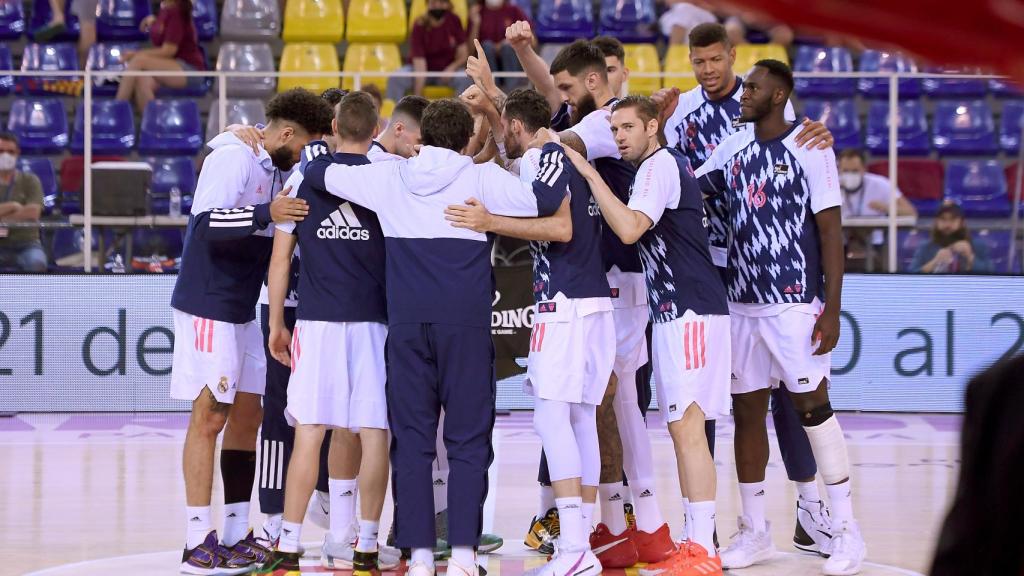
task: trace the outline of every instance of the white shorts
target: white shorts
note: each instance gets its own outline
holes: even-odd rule
[[[621,376],[635,372],[648,362],[648,351],[646,337],[646,329],[650,316],[646,292],[646,284],[643,274],[622,272],[614,266],[607,274],[612,296],[611,300],[614,307],[614,316],[616,340],[614,374]]]
[[[296,323],[291,344],[292,373],[289,381],[285,417],[290,425],[323,425],[334,428],[346,428],[356,432],[361,428],[387,429],[385,346],[387,335],[387,325],[374,322],[325,322],[299,319]]]
[[[175,334],[170,391],[171,398],[193,402],[199,396],[203,388],[209,388],[218,402],[232,404],[237,391],[263,395],[266,382],[266,365],[261,328],[256,320],[241,325],[201,318],[175,309],[173,313]]]
[[[707,419],[715,419],[728,415],[731,407],[730,388],[730,317],[726,315],[699,315],[687,309],[684,315],[670,322],[655,323],[652,330],[653,368],[659,405],[667,424],[680,419],[690,404],[695,403],[701,408]]]
[[[610,378],[614,361],[615,329],[611,304],[608,298],[592,298],[573,300],[562,298],[536,304],[524,391],[533,396],[549,400],[600,405]]]
[[[777,314],[752,316],[734,312],[743,309],[741,304],[734,303],[729,306],[734,311],[732,315],[732,370],[733,374],[732,394],[741,394],[769,388],[778,388],[780,379],[789,391],[796,393],[806,393],[817,389],[823,379],[830,379],[831,353],[819,356],[812,355],[816,347],[812,342],[812,334],[818,307],[810,305],[781,305]],[[759,305],[758,310],[762,313],[766,308]]]

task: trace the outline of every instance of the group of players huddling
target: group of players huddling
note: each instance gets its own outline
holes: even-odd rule
[[[481,53],[469,58],[467,73],[476,83],[458,99],[402,98],[382,133],[374,101],[364,92],[291,90],[272,99],[262,129],[238,127],[215,138],[200,174],[173,300],[176,341],[170,394],[193,404],[183,457],[188,519],[182,574],[230,574],[300,568],[300,534],[308,509],[329,522],[321,563],[365,576],[405,565],[411,576],[433,576],[436,556],[448,555],[448,574],[482,575],[476,555],[500,547],[500,539],[481,533],[495,411],[494,351],[489,334],[492,293],[491,245],[495,234],[531,240],[536,304],[525,387],[535,401],[534,426],[543,444],[539,508],[525,542],[550,558],[530,576],[590,576],[643,563],[642,576],[703,576],[764,562],[775,552],[766,516],[767,412],[771,406],[786,471],[798,490],[795,547],[824,556],[823,574],[857,574],[867,552],[853,513],[845,437],[829,404],[830,352],[838,341],[843,262],[839,185],[830,133],[818,122],[795,122],[790,101],[794,78],[786,63],[763,59],[741,79],[732,69],[736,54],[720,24],[701,24],[690,33],[690,57],[699,86],[685,93],[666,88],[652,97],[624,96],[628,79],[622,44],[607,36],[563,47],[549,67],[534,51],[530,23],[517,21],[505,32],[534,88],[501,93]],[[680,519],[681,542],[674,541],[657,503],[654,465],[645,420],[653,371],[660,409],[673,441],[685,518]],[[738,534],[719,552],[715,524],[714,420],[731,412],[735,419],[735,451],[742,506]],[[221,472],[225,498],[223,530],[219,538],[210,518],[215,446],[222,430]],[[258,535],[248,528],[261,425],[260,506],[268,518]],[[387,547],[377,534],[389,476],[396,512]],[[818,493],[818,472],[827,488],[828,508]],[[262,303],[262,333],[254,311]],[[599,498],[601,523],[592,526]]]

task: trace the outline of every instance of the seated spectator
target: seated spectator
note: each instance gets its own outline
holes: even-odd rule
[[[668,39],[670,44],[687,44],[689,31],[700,24],[718,22],[716,16],[704,2],[687,0],[664,0],[667,9],[659,18],[659,26],[662,34]]]
[[[473,6],[470,13],[470,38],[479,41],[492,71],[499,72],[522,72],[522,67],[515,52],[505,39],[505,30],[517,21],[528,21],[526,14],[519,7],[507,0],[486,0]],[[522,79],[501,78],[496,81],[506,93],[526,82]]]
[[[414,25],[410,37],[409,64],[401,68],[401,72],[462,72],[468,57],[468,48],[466,44],[466,33],[458,17],[453,13],[450,0],[428,0],[427,11]],[[397,102],[412,88],[415,95],[422,96],[424,88],[428,81],[425,77],[403,77],[393,76],[388,79],[387,97]],[[451,85],[458,95],[472,83],[461,73],[458,77],[432,78],[429,81],[433,85]]]
[[[149,32],[153,47],[137,51],[125,51],[122,56],[129,71],[206,71],[206,63],[198,42],[197,34],[192,18],[192,0],[163,0],[158,15],[145,17],[140,25],[140,29]],[[155,92],[161,86],[182,89],[190,84],[195,85],[204,82],[203,78],[170,76],[149,77],[143,76],[123,76],[116,97],[120,100],[133,100],[140,113],[149,101],[155,98]]]
[[[952,273],[991,272],[993,268],[986,246],[980,243],[974,243],[965,222],[963,211],[958,205],[950,203],[941,207],[936,216],[930,239],[927,243],[920,246],[914,255],[910,268],[911,272],[930,273]]]
[[[45,272],[47,268],[47,258],[40,241],[40,233],[38,227],[5,227],[4,223],[21,222],[38,222],[42,213],[43,205],[43,194],[40,181],[35,175],[19,171],[16,167],[20,149],[17,136],[8,132],[0,132],[0,267],[15,267],[24,272]]]
[[[71,0],[71,13],[78,18],[80,31],[77,46],[80,67],[84,69],[86,63],[89,50],[96,41],[97,36],[96,29],[97,10],[98,0]],[[45,43],[66,31],[65,10],[65,0],[49,0],[52,13],[50,22],[35,32],[33,37],[36,42]]]
[[[858,149],[845,149],[838,155],[838,166],[843,197],[842,213],[844,217],[886,217],[889,213],[891,182],[887,177],[867,172],[865,153]],[[848,258],[856,259],[863,258],[868,242],[866,230],[847,230],[846,235]],[[916,216],[917,212],[913,205],[896,188],[895,193],[897,197],[896,212],[897,216]],[[871,246],[881,246],[885,241],[885,232],[881,229],[869,230]]]

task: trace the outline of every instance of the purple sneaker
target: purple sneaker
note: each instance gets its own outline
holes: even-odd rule
[[[254,536],[254,532],[250,530],[244,539],[227,549],[230,554],[229,558],[225,565],[228,569],[245,568],[255,568],[261,566],[267,561],[271,554],[271,547],[274,545],[268,541],[260,539]]]
[[[251,566],[243,568],[228,567],[227,562],[232,553],[219,544],[216,531],[211,531],[202,544],[190,550],[186,548],[183,552],[182,561],[179,573],[200,576],[223,575],[232,575],[241,574],[252,570]]]

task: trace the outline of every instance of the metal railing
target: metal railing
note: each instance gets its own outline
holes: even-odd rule
[[[390,72],[278,72],[174,71],[18,71],[0,71],[0,76],[62,78],[83,78],[84,132],[83,233],[83,251],[85,271],[90,272],[92,268],[91,245],[93,230],[92,201],[92,116],[93,80],[97,77],[116,76],[214,78],[217,89],[219,128],[222,132],[227,124],[227,81],[234,78],[269,78],[336,79],[340,82],[351,77],[354,89],[361,89],[364,78],[395,77],[455,78],[464,77],[462,72],[420,72],[401,70]],[[897,271],[898,228],[900,220],[897,214],[897,197],[894,192],[898,189],[899,79],[972,79],[977,80],[1006,79],[997,75],[918,73],[856,72],[797,73],[793,75],[799,79],[870,79],[888,80],[889,130],[888,168],[892,191],[890,195],[887,232],[888,272]],[[1021,124],[1021,140],[1011,214],[1011,238],[1009,259],[1011,267],[1016,257],[1016,239],[1020,223],[1021,189],[1024,178],[1024,123]],[[670,86],[673,79],[694,78],[693,72],[630,73],[630,78],[662,78]],[[498,78],[527,78],[524,73],[497,72],[493,75]]]

